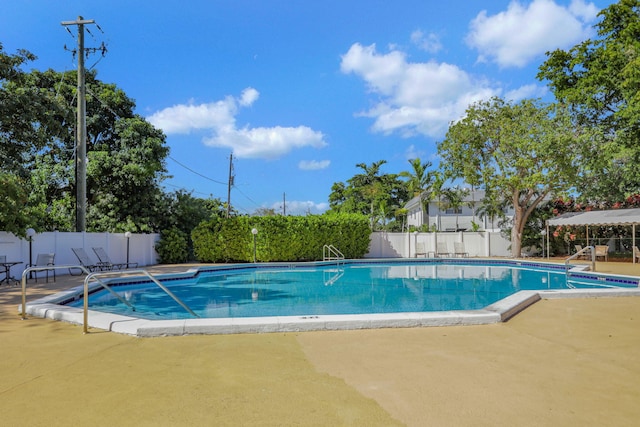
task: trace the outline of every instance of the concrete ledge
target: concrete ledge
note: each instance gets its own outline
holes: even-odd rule
[[[541,297],[545,299],[576,298],[588,298],[611,297],[640,296],[640,288],[608,288],[604,289],[581,289],[559,290],[552,290],[538,291]]]
[[[495,303],[490,305],[485,308],[488,311],[497,313],[500,317],[500,321],[505,321],[512,317],[518,313],[541,299],[539,291],[520,291]]]
[[[606,288],[586,288],[558,290],[521,291],[479,310],[468,310],[433,312],[390,313],[349,315],[322,315],[238,318],[198,318],[167,320],[148,320],[124,315],[120,315],[89,310],[88,317],[89,327],[140,337],[146,337],[200,334],[228,334],[251,333],[292,332],[323,330],[349,330],[383,328],[403,328],[491,324],[506,321],[528,307],[541,299],[618,297],[623,296],[640,296],[640,288],[617,288],[614,283]],[[74,288],[27,303],[26,311],[29,315],[63,321],[83,325],[83,309],[61,305],[65,301],[76,300],[82,293],[83,287],[79,286]],[[608,282],[603,280],[617,277],[629,280],[627,276],[605,275],[602,280],[602,286],[608,286]],[[21,305],[17,309],[21,313]]]

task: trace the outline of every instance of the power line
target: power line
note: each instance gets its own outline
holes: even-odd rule
[[[206,176],[194,170],[180,162],[176,160],[176,159],[169,155],[168,157],[176,163],[182,167],[195,174],[203,178],[218,184],[225,185],[226,187],[227,183],[225,182],[221,182]]]
[[[260,207],[260,205],[245,194],[236,186],[233,187],[243,196],[249,201],[258,207]]]
[[[196,194],[198,194],[214,198],[213,194],[209,193],[202,192],[194,190],[190,190],[183,186],[180,186],[168,183],[163,183],[162,185],[171,187],[175,188]]]

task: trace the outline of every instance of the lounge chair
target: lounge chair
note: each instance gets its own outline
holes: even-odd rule
[[[37,255],[35,264],[28,264],[27,267],[40,267],[53,266],[55,259],[55,253],[42,253]],[[34,278],[37,284],[38,278],[38,273],[46,273],[46,281],[48,284],[49,278],[49,272],[52,272],[53,276],[53,281],[56,282],[56,276],[55,269],[46,269],[42,270],[33,271],[29,273],[29,278]]]
[[[586,250],[577,258],[582,259],[590,259],[591,255],[591,254],[590,250]],[[576,254],[583,250],[584,248],[580,245],[575,245]]]
[[[99,260],[101,264],[106,267],[106,269],[110,270],[117,269],[128,268],[128,263],[112,263],[108,255],[105,250],[101,246],[92,248]],[[137,263],[129,263],[129,265],[134,265],[134,267],[137,267]]]
[[[108,266],[100,262],[95,263],[91,260],[86,252],[83,248],[71,248],[73,252],[82,266],[89,271],[92,272],[96,271],[109,270]],[[72,268],[69,268],[70,274],[74,274],[71,272]]]
[[[596,246],[595,247],[595,256],[596,260],[600,257],[604,257],[605,261],[608,261],[608,253],[609,247],[606,245],[598,245]]]
[[[459,257],[457,256],[463,257],[467,257],[469,256],[468,252],[466,252],[464,243],[462,242],[454,242],[454,256]]]
[[[415,256],[416,258],[420,255],[424,256],[426,259],[427,255],[427,254],[424,243],[417,243],[416,245],[416,249]]]
[[[440,243],[437,243],[437,250],[436,254],[438,257],[443,256],[450,256],[451,254],[448,250],[446,243],[442,242],[438,242]]]

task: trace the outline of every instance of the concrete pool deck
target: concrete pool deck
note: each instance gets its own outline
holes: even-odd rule
[[[638,425],[640,409],[640,298],[632,297],[542,300],[505,323],[478,326],[174,337],[143,339],[95,330],[84,336],[80,326],[38,318],[20,320],[16,310],[20,300],[19,287],[0,286],[0,414],[6,425],[360,425],[364,426],[415,425],[497,426],[502,425]],[[79,284],[82,278],[61,276],[56,284],[29,284],[28,301]],[[640,276],[640,265],[599,262],[597,271]],[[163,271],[184,271],[184,266],[154,268]]]

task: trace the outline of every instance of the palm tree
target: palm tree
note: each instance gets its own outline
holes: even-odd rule
[[[432,178],[432,174],[426,169],[432,166],[432,162],[426,162],[424,165],[419,158],[411,159],[409,161],[412,167],[412,171],[402,171],[399,175],[403,177],[408,178],[407,185],[409,192],[415,197],[422,194],[430,185]]]
[[[351,181],[353,186],[362,188],[362,195],[364,200],[369,205],[370,225],[373,231],[376,220],[375,216],[375,204],[383,192],[383,188],[379,174],[381,166],[386,163],[386,160],[380,160],[368,166],[364,163],[359,163],[356,166],[362,169],[365,173],[354,176]]]
[[[470,190],[458,187],[453,188],[448,188],[443,191],[443,195],[446,201],[446,208],[455,210],[456,220],[456,230],[460,229],[459,228],[459,215],[458,210],[463,206],[465,198],[469,193]]]
[[[433,173],[427,170],[433,164],[427,161],[424,165],[419,158],[408,160],[412,168],[412,171],[404,171],[399,174],[402,177],[407,178],[407,188],[412,197],[420,197],[421,207],[424,214],[428,214],[428,206],[429,198],[428,191],[431,186],[433,179]]]
[[[484,197],[477,211],[477,213],[481,218],[486,217],[490,218],[492,225],[497,217],[504,218],[504,208],[507,203],[503,200],[499,199],[495,191],[489,188],[486,188]]]
[[[433,200],[437,200],[438,208],[441,211],[443,205],[442,200],[445,190],[443,186],[445,182],[445,177],[441,172],[437,171],[432,173],[432,181],[426,193],[425,202],[427,204]],[[438,215],[438,219],[437,230],[441,230],[441,215]]]

